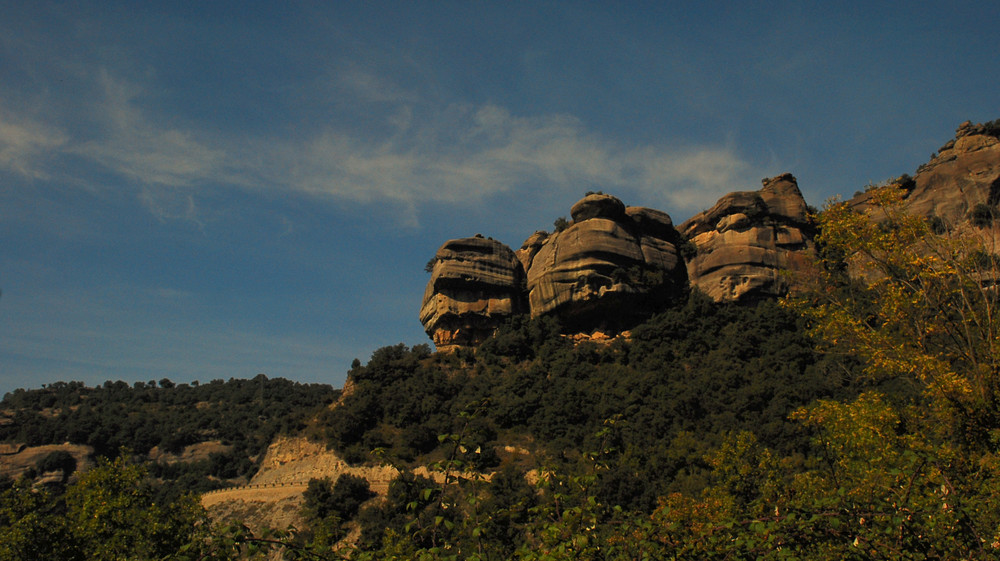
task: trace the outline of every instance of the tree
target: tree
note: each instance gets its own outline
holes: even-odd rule
[[[146,471],[141,465],[131,464],[123,455],[112,461],[100,460],[97,466],[81,475],[79,481],[67,489],[65,518],[82,559],[92,560],[143,559],[156,559],[175,553],[192,539],[197,523],[202,521],[203,512],[192,495],[166,506],[154,503],[152,490],[146,481]]]
[[[873,382],[894,379],[915,383],[933,404],[938,421],[946,423],[960,438],[989,442],[989,432],[997,427],[1000,393],[1000,293],[995,286],[1000,279],[1000,262],[991,238],[981,231],[968,228],[936,234],[926,220],[907,213],[900,190],[887,186],[873,191],[874,208],[862,215],[842,203],[831,205],[819,218],[821,233],[817,242],[826,248],[824,260],[811,290],[801,294],[796,306],[813,321],[813,333],[826,341],[829,349],[865,357],[867,374]],[[850,271],[851,279],[844,277],[844,271]]]
[[[997,283],[1000,267],[991,239],[970,226],[938,233],[927,220],[907,213],[900,189],[887,187],[873,190],[873,209],[861,214],[842,203],[831,205],[819,218],[821,233],[818,242],[825,250],[813,284],[791,302],[812,321],[812,333],[823,340],[828,351],[862,357],[869,391],[850,403],[823,401],[792,414],[814,432],[815,456],[810,466],[790,484],[795,494],[787,508],[797,508],[826,523],[807,527],[814,542],[820,534],[840,546],[849,535],[866,555],[895,558],[956,558],[988,558],[999,548],[997,494],[1000,489],[999,455],[1000,333]],[[897,391],[900,385],[916,387],[917,395]]]
[[[66,525],[63,521],[60,510],[49,491],[45,489],[36,490],[31,488],[30,483],[25,479],[0,492],[0,561],[21,561],[31,559],[73,559],[67,547],[71,542]]]

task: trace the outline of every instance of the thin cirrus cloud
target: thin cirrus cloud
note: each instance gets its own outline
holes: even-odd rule
[[[407,135],[400,130],[387,141],[370,144],[359,143],[356,138],[329,132],[306,142],[294,165],[275,165],[275,169],[295,169],[286,188],[360,201],[387,200],[408,203],[418,201],[452,203],[471,202],[531,185],[577,192],[581,186],[600,188],[625,188],[644,192],[649,199],[662,201],[677,209],[690,210],[712,204],[719,196],[746,182],[756,171],[729,146],[708,146],[668,149],[657,147],[629,148],[587,131],[582,121],[567,115],[518,117],[495,105],[450,107],[445,112],[451,116],[444,122],[405,123],[418,129]]]
[[[65,133],[34,120],[28,119],[16,119],[12,116],[0,112],[0,168],[31,179],[44,179],[48,177],[40,161],[53,151],[57,151],[67,143],[69,139]]]
[[[487,198],[531,187],[577,192],[582,186],[603,189],[632,189],[678,210],[690,210],[711,205],[720,195],[743,185],[756,169],[727,144],[673,148],[657,146],[629,146],[588,130],[585,123],[570,115],[517,116],[496,105],[449,104],[437,110],[423,106],[416,117],[412,96],[395,96],[380,118],[390,129],[376,138],[366,138],[328,123],[303,138],[248,138],[223,130],[215,132],[160,124],[136,102],[143,90],[104,71],[98,73],[103,95],[90,109],[98,125],[88,138],[74,138],[59,123],[46,123],[40,118],[16,120],[0,112],[0,168],[33,179],[59,179],[46,165],[55,157],[76,157],[97,165],[138,188],[139,198],[158,218],[198,220],[198,190],[221,186],[258,191],[273,191],[364,203],[387,202],[400,204],[415,225],[420,204],[475,204]]]

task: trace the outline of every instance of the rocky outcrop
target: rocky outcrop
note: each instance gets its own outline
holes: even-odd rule
[[[555,314],[571,327],[580,328],[607,327],[613,329],[654,311],[651,306],[668,298],[683,288],[684,272],[676,244],[678,237],[668,214],[650,209],[626,206],[611,195],[590,194],[572,206],[571,213],[574,222],[563,230],[547,236],[536,234],[529,238],[518,253],[522,263],[527,264],[527,284],[529,308],[532,316]]]
[[[812,229],[803,199],[793,176],[787,174],[766,180],[761,191],[732,193],[722,198],[713,208],[696,216],[676,230],[669,214],[646,207],[626,207],[618,198],[603,194],[589,194],[571,207],[572,222],[556,233],[534,232],[515,253],[499,242],[479,236],[448,241],[439,249],[433,260],[419,319],[439,350],[480,344],[512,315],[557,316],[567,331],[616,333],[663,309],[667,302],[684,292],[691,283],[720,302],[785,294],[789,283],[783,271],[807,265],[813,250]],[[681,253],[681,247],[698,249],[686,262]]]
[[[420,320],[428,334],[439,349],[457,345],[477,345],[493,334],[496,328],[512,315],[527,312],[524,297],[524,270],[520,260],[508,246],[494,240],[478,236],[447,241],[436,253],[431,268],[431,278],[426,288],[420,313]]]
[[[334,483],[343,474],[364,478],[372,491],[382,496],[387,495],[390,485],[400,474],[398,469],[390,465],[373,465],[351,466],[323,445],[301,437],[278,436],[268,447],[257,472],[247,485],[214,490],[201,495],[201,503],[214,521],[225,523],[239,522],[256,531],[272,528],[302,527],[306,521],[302,508],[304,501],[303,493],[312,479],[327,479]],[[441,484],[446,482],[448,474],[419,466],[411,472]],[[475,474],[489,481],[491,474]]]
[[[334,452],[304,438],[278,436],[269,446],[261,461],[259,470],[245,486],[220,489],[202,495],[200,502],[214,521],[226,523],[238,521],[257,531],[269,528],[303,527],[305,521],[302,508],[304,501],[303,493],[312,479],[328,479],[335,482],[342,473],[364,478],[372,490],[382,495],[387,493],[389,485],[399,474],[396,468],[389,466],[350,466]]]
[[[159,446],[155,446],[148,452],[148,457],[151,461],[163,464],[192,463],[204,461],[208,461],[213,454],[225,454],[232,451],[233,446],[224,444],[219,440],[196,443],[185,447],[179,453],[175,454],[163,451]]]
[[[430,268],[431,274],[421,307],[420,320],[439,350],[460,346],[475,346],[493,334],[498,326],[513,314],[557,315],[571,328],[620,330],[661,308],[660,304],[682,291],[686,284],[686,273],[676,245],[680,237],[667,213],[648,208],[626,207],[617,197],[592,193],[576,203],[571,210],[573,221],[564,230],[550,234],[540,230],[528,238],[516,253],[499,242],[480,236],[451,240],[438,249]]]
[[[715,206],[683,223],[678,230],[698,250],[687,262],[687,272],[691,284],[717,301],[733,301],[784,295],[790,286],[787,272],[808,267],[814,254],[813,229],[808,216],[806,204],[792,174],[786,174],[763,180],[763,189],[753,192],[735,192],[722,197]]]
[[[39,463],[52,453],[59,452],[65,452],[71,455],[76,463],[76,470],[74,474],[61,474],[57,480],[69,477],[69,482],[76,481],[76,474],[81,473],[94,465],[92,459],[94,450],[91,446],[67,444],[58,445],[26,446],[19,444],[5,446],[0,454],[0,477],[7,477],[14,479],[37,467]]]
[[[557,233],[534,232],[515,253],[498,242],[480,237],[449,241],[438,251],[421,310],[421,320],[438,348],[480,343],[511,315],[557,316],[567,331],[616,333],[663,307],[666,302],[689,287],[697,288],[717,301],[741,301],[782,296],[790,289],[796,273],[813,266],[815,229],[795,178],[788,173],[764,180],[761,190],[729,193],[708,209],[675,228],[668,214],[648,208],[627,207],[616,197],[599,193],[587,195],[571,207],[572,223],[560,223]],[[1000,243],[1000,129],[1000,120],[978,125],[963,122],[954,138],[912,177],[904,176],[896,180],[910,211],[950,227],[985,229]],[[847,203],[861,212],[871,207],[870,192],[859,193]]]
[[[993,123],[974,125],[967,121],[957,129],[955,138],[944,145],[930,161],[920,167],[912,178],[905,176],[896,183],[906,191],[905,199],[909,212],[929,218],[938,217],[948,225],[956,225],[967,220],[971,211],[978,205],[986,205],[996,212],[1000,198],[1000,125]],[[867,209],[870,193],[858,193],[848,203],[860,211]]]

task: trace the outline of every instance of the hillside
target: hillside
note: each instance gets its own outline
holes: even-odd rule
[[[553,234],[534,235],[516,252],[483,236],[447,241],[429,264],[430,279],[420,314],[439,352],[425,344],[385,346],[351,367],[344,390],[264,378],[194,385],[107,383],[97,389],[69,383],[8,394],[0,405],[0,463],[20,458],[2,484],[0,542],[52,553],[36,532],[74,537],[67,544],[110,538],[69,522],[108,516],[109,526],[152,551],[186,550],[194,558],[227,559],[275,550],[324,559],[762,559],[989,559],[1000,547],[1000,367],[996,238],[1000,225],[993,222],[1000,179],[999,126],[965,124],[929,165],[812,214],[790,174],[766,179],[760,191],[733,193],[676,229],[665,213],[627,206],[609,194],[588,193]],[[217,520],[239,525],[214,530],[186,490],[210,491],[199,498]],[[111,496],[134,521],[100,509]],[[153,520],[177,524],[170,537],[156,532]],[[22,521],[28,512],[42,513],[34,526]],[[69,477],[86,459],[97,466]]]
[[[95,457],[115,457],[123,452],[150,462],[152,472],[166,482],[171,494],[187,491],[206,490],[245,481],[256,471],[258,461],[276,434],[301,431],[315,412],[334,401],[340,393],[330,386],[319,384],[302,384],[260,375],[248,380],[214,380],[204,384],[175,384],[166,379],[132,385],[109,381],[99,387],[87,387],[78,382],[57,383],[36,390],[17,390],[6,395],[0,405],[0,441],[17,445],[8,454],[0,454],[0,472],[15,479],[26,472],[34,472],[39,454],[57,452],[56,446],[73,453],[79,466],[89,465]],[[91,454],[81,452],[85,447]]]

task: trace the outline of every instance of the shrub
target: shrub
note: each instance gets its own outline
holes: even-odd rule
[[[61,471],[67,475],[71,474],[77,467],[77,461],[70,453],[64,450],[59,450],[50,453],[36,464],[37,470],[42,473],[56,471]]]
[[[969,217],[973,225],[979,228],[986,228],[992,226],[995,215],[995,209],[992,207],[984,203],[977,203],[969,213]]]

